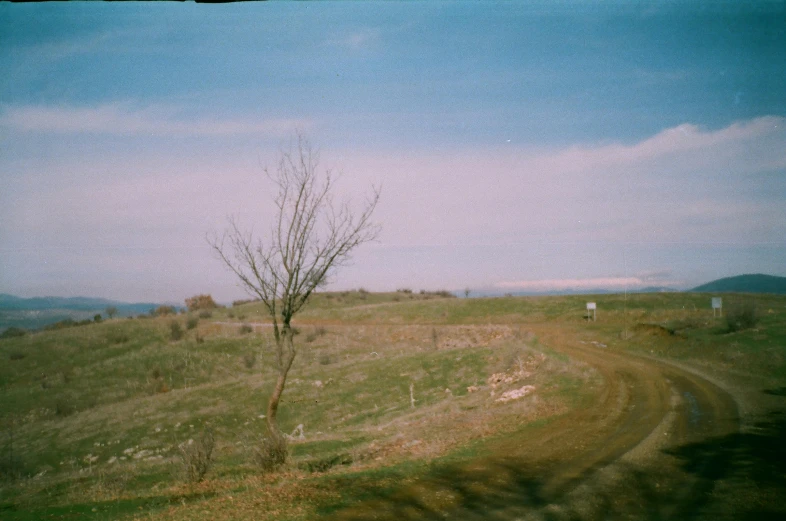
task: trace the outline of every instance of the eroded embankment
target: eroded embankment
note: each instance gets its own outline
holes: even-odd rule
[[[730,395],[714,384],[686,370],[657,361],[556,338],[548,328],[537,332],[543,343],[595,367],[604,381],[586,405],[529,430],[525,434],[493,443],[492,455],[466,463],[440,466],[410,484],[385,493],[366,490],[363,495],[373,498],[335,514],[335,519],[466,519],[604,519],[628,517],[651,519],[694,518],[711,514],[712,468],[725,465],[718,453],[692,454],[692,468],[686,468],[680,449],[704,440],[718,438],[738,430],[737,407]]]

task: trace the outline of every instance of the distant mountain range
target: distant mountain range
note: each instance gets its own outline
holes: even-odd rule
[[[786,277],[775,276],[760,274],[747,274],[731,277],[723,278],[698,286],[690,290],[693,292],[733,292],[756,293],[786,294]]]
[[[78,297],[44,297],[22,298],[7,294],[0,294],[0,332],[10,327],[17,327],[25,329],[38,329],[50,324],[67,319],[78,321],[94,317],[97,313],[107,318],[106,312],[107,308],[112,307],[116,308],[118,317],[123,317],[149,313],[151,309],[157,308],[160,304],[152,303],[127,303],[98,298]]]

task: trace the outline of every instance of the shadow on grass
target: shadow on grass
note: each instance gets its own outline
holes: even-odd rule
[[[24,508],[11,504],[0,504],[0,518],[4,521],[35,521],[43,519],[60,520],[87,519],[99,521],[104,520],[114,520],[121,517],[155,513],[173,504],[179,504],[205,500],[214,497],[215,493],[196,493],[174,496],[159,496],[98,502],[78,503],[60,506]]]
[[[675,475],[669,466],[644,468],[619,462],[614,466],[618,480],[606,479],[592,467],[582,475],[588,479],[562,479],[556,484],[549,479],[559,473],[560,467],[552,465],[536,468],[515,459],[492,459],[456,464],[435,465],[424,475],[404,485],[389,479],[387,488],[376,487],[372,480],[361,483],[354,482],[352,476],[338,477],[340,489],[350,490],[343,502],[324,509],[318,513],[331,519],[428,520],[448,519],[501,521],[525,518],[541,520],[640,519],[652,520],[681,519],[773,520],[786,518],[786,504],[781,500],[786,486],[786,414],[774,413],[762,419],[747,432],[730,434],[672,448],[663,452],[674,457],[683,474]]]
[[[368,519],[387,520],[430,520],[459,519],[465,521],[509,521],[523,519],[550,521],[604,519],[633,519],[652,520],[683,519],[676,499],[659,486],[665,476],[644,472],[631,466],[619,464],[620,471],[625,478],[607,486],[603,480],[588,479],[575,491],[575,485],[582,479],[574,477],[555,486],[548,478],[555,469],[548,467],[541,469],[529,467],[523,462],[512,459],[507,461],[498,460],[469,463],[465,465],[448,465],[434,468],[423,477],[407,485],[382,490],[367,486],[360,489],[348,478],[340,487],[354,487],[352,495],[358,502],[353,504],[349,501],[318,512],[332,520],[355,521]],[[583,474],[587,478],[599,468],[590,468]]]
[[[733,519],[748,520],[786,519],[786,505],[781,501],[766,501],[767,491],[774,491],[776,496],[782,496],[786,486],[786,414],[782,411],[769,413],[745,432],[736,433],[682,446],[668,452],[679,459],[684,470],[697,478],[696,501],[688,502],[683,510],[687,518],[694,517],[707,500],[715,481],[724,480],[733,490],[753,484],[752,490],[747,491],[745,504],[738,504]],[[784,388],[774,391],[764,390],[769,394],[780,394]]]

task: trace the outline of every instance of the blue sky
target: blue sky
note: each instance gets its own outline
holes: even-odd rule
[[[205,291],[224,301],[242,297],[242,291],[209,251],[204,234],[223,229],[230,214],[250,228],[265,230],[270,218],[270,188],[261,172],[299,129],[320,149],[322,166],[342,172],[338,196],[361,198],[374,183],[384,188],[376,216],[384,231],[377,242],[358,249],[353,264],[334,275],[333,288],[481,289],[506,291],[661,285],[684,288],[725,276],[756,272],[786,276],[786,2],[770,1],[745,5],[671,2],[633,8],[614,3],[478,2],[331,2],[218,5],[174,4],[0,4],[0,218],[0,291],[24,295],[87,295],[129,300],[177,301]]]

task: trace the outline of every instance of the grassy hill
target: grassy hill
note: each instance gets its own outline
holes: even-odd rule
[[[694,293],[457,299],[434,294],[345,292],[316,295],[296,322],[299,351],[280,408],[282,430],[292,433],[290,463],[281,472],[264,475],[254,463],[268,394],[275,376],[266,317],[260,303],[249,303],[198,315],[106,320],[100,323],[0,340],[0,518],[7,520],[40,519],[236,519],[287,520],[312,519],[358,500],[358,482],[378,490],[405,481],[443,461],[474,457],[498,439],[538,427],[591,399],[599,376],[593,369],[558,352],[560,342],[601,343],[609,349],[629,349],[687,361],[697,359],[759,378],[786,379],[786,297],[757,296],[761,319],[757,330],[728,334],[721,320],[712,317],[708,296]],[[184,479],[183,449],[197,442],[209,431],[216,437],[213,463],[204,482],[192,485]],[[496,398],[526,381],[538,390],[534,398],[501,403]],[[585,301],[597,301],[597,322],[585,321]]]
[[[782,277],[760,274],[748,274],[743,275],[719,279],[694,288],[689,291],[700,292],[724,292],[757,293],[786,294],[786,277]]]

